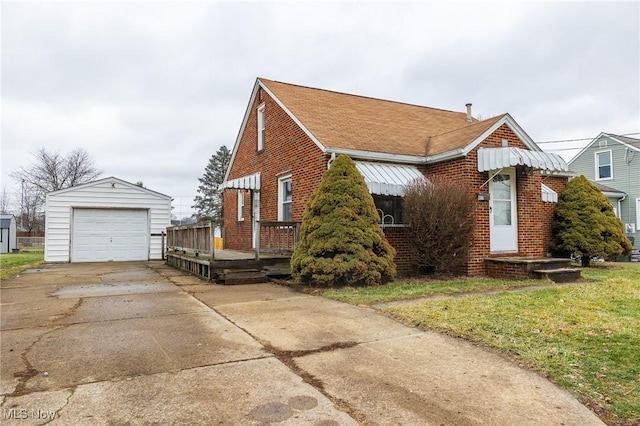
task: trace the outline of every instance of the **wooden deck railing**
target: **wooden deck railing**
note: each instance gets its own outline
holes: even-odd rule
[[[279,254],[287,255],[292,253],[300,237],[300,222],[282,221],[259,221],[260,229],[256,253],[256,259],[260,259],[260,253]]]
[[[167,227],[167,241],[166,245],[167,251],[174,252],[181,251],[192,255],[212,258],[214,251],[214,236],[212,229],[211,223],[198,223],[196,224]]]
[[[185,225],[168,227],[166,237],[166,252],[178,252],[204,258],[214,259],[214,251],[215,243],[211,223],[201,223],[197,224]],[[268,221],[259,221],[260,230],[257,243],[258,248],[255,252],[255,258],[259,260],[261,254],[276,254],[291,255],[300,236],[300,222]]]

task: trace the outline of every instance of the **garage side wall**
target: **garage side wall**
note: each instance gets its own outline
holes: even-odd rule
[[[72,228],[72,212],[74,208],[134,209],[141,209],[148,210],[149,248],[149,260],[162,260],[162,232],[166,232],[166,228],[170,226],[171,210],[171,197],[157,193],[117,179],[106,179],[83,185],[47,194],[46,200],[45,239],[45,262],[70,262],[70,255]]]

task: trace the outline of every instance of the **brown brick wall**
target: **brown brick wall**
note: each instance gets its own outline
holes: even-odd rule
[[[408,228],[404,227],[384,227],[383,231],[388,241],[396,249],[396,254],[394,259],[397,269],[398,276],[406,276],[415,275],[417,270],[417,258],[408,238]]]
[[[542,203],[540,185],[544,179],[539,170],[527,171],[522,167],[516,167],[516,173],[518,232],[518,253],[490,254],[490,234],[489,201],[476,201],[475,214],[475,228],[471,244],[470,259],[466,273],[472,276],[485,275],[485,268],[482,258],[489,257],[520,256],[535,257],[546,257],[551,234],[551,223],[556,203]],[[477,173],[477,149],[502,147],[502,139],[506,139],[510,147],[528,149],[507,125],[503,125],[487,138],[463,159],[449,161],[428,166],[427,176],[440,175],[463,182],[476,199],[478,193],[489,191],[488,184],[489,172]],[[567,179],[558,177],[544,177],[545,184],[559,193],[566,184]]]
[[[260,220],[277,221],[278,185],[278,178],[288,174],[292,174],[292,221],[301,221],[306,203],[313,191],[319,183],[326,166],[328,159],[317,146],[267,93],[260,89],[251,109],[229,176],[229,180],[261,171],[260,208]],[[244,222],[237,222],[237,197],[233,191],[225,191],[225,247],[232,249],[251,249],[251,219],[248,214]],[[257,152],[257,107],[265,103],[266,131],[263,151]],[[250,199],[248,195],[245,202],[246,210],[252,214]]]
[[[250,110],[248,119],[229,177],[233,179],[261,171],[260,215],[262,220],[277,220],[278,177],[291,173],[293,180],[293,221],[300,221],[307,201],[319,183],[325,170],[328,158],[283,110],[261,89]],[[542,181],[559,193],[566,184],[566,178],[544,177],[537,171],[526,171],[521,167],[517,167],[516,172],[519,249],[517,253],[490,254],[489,215],[489,203],[485,201],[476,201],[475,212],[475,230],[472,237],[470,259],[466,273],[473,276],[485,275],[483,258],[505,256],[546,256],[551,233],[551,224],[555,203],[542,203],[540,185]],[[476,199],[479,192],[488,192],[489,172],[477,173],[477,148],[502,147],[502,139],[506,139],[511,147],[527,148],[507,126],[503,125],[464,158],[419,167],[429,178],[437,175],[463,182]],[[237,222],[237,194],[229,190],[225,194],[225,247],[235,249],[251,249],[251,206],[250,193],[246,194],[245,205],[246,217],[244,222]],[[399,227],[384,229],[388,240],[397,250],[396,261],[400,276],[415,272],[415,258],[405,237],[407,229]],[[266,133],[263,151],[257,152],[257,107],[265,102]]]

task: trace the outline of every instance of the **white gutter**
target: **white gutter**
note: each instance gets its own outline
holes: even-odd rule
[[[466,155],[463,149],[459,149],[447,152],[439,154],[432,156],[426,157],[426,164],[435,163],[454,159],[461,158],[465,157]]]
[[[334,154],[338,155],[343,154],[355,159],[392,162],[396,163],[417,164],[426,164],[427,160],[425,157],[417,156],[392,154],[376,152],[347,149],[326,148],[326,154]]]
[[[363,160],[380,161],[409,164],[421,165],[440,162],[464,157],[466,156],[463,150],[461,149],[426,157],[421,156],[403,155],[366,151],[347,149],[326,148],[326,154],[333,154],[338,155],[343,154],[355,159]]]

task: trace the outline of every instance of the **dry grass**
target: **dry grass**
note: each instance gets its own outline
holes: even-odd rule
[[[463,337],[515,357],[530,366],[542,372],[580,398],[610,424],[637,424],[640,420],[640,264],[608,264],[583,271],[585,282],[579,285],[565,286],[535,290],[434,300],[393,307],[385,311],[402,321],[420,327]]]
[[[0,255],[0,279],[4,280],[16,275],[23,270],[39,266],[43,261],[43,252],[21,252],[17,253],[4,253]]]

